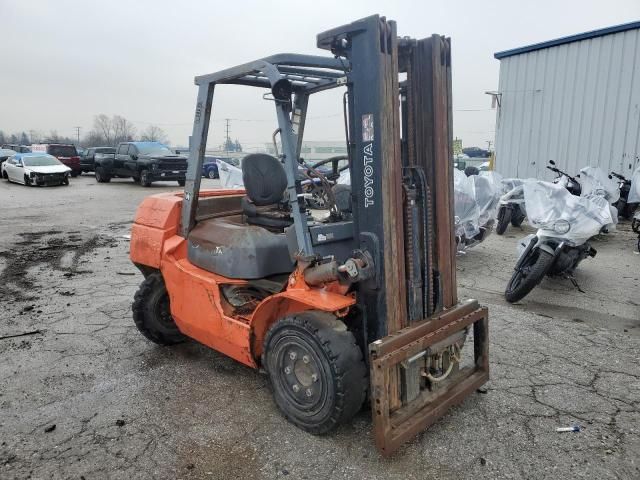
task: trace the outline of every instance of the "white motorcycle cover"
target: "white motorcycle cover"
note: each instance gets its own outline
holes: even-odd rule
[[[586,197],[595,194],[604,194],[605,198],[612,204],[618,201],[620,197],[620,192],[618,182],[610,177],[599,167],[585,167],[580,170],[580,174],[581,196]]]
[[[235,189],[236,188],[243,188],[244,186],[241,169],[221,160],[216,160],[218,167],[220,181],[223,188]]]
[[[640,203],[640,165],[634,172],[631,178],[631,182],[630,189],[627,202],[630,203]]]
[[[502,190],[501,176],[494,172],[484,172],[480,175],[472,175],[468,177],[460,170],[454,169],[454,202],[456,230],[456,235],[471,238],[479,234],[481,226],[486,226],[491,220],[495,220]]]
[[[524,213],[526,214],[523,189],[524,181],[517,178],[508,178],[502,180],[502,195],[500,198],[499,204],[503,205],[512,204],[518,204]]]
[[[496,172],[490,171],[486,171],[477,176],[472,176],[474,183],[474,189],[475,197],[479,210],[479,221],[482,226],[487,225],[488,222],[496,219],[499,206],[499,202],[502,191],[502,176]]]
[[[467,177],[462,171],[454,168],[454,199],[455,221],[455,232],[457,236],[464,236],[467,238],[472,238],[480,232],[479,223],[479,211],[475,200],[474,187],[474,183],[471,177]]]
[[[505,178],[507,179],[502,179],[502,194],[505,194],[509,192],[515,188],[522,186],[524,182],[522,179],[516,178]]]
[[[557,238],[563,238],[575,245],[580,245],[600,232],[603,227],[612,228],[615,224],[609,203],[604,196],[592,194],[580,197],[573,195],[565,188],[557,184],[531,179],[524,182],[524,193],[529,225],[541,230],[541,235]],[[568,225],[569,230],[564,232]]]

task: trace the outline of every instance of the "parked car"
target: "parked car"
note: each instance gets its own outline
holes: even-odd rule
[[[0,165],[10,157],[16,154],[17,152],[13,150],[9,149],[1,148],[0,151]]]
[[[33,153],[17,153],[6,160],[1,167],[3,178],[11,182],[23,184],[27,186],[36,185],[40,186],[59,185],[68,185],[70,175],[73,171],[53,156],[42,152],[35,152]]]
[[[96,180],[100,183],[109,182],[113,176],[124,177],[130,177],[148,188],[154,181],[171,180],[177,181],[180,186],[184,187],[187,167],[187,157],[175,154],[166,146],[158,142],[124,142],[119,144],[114,158],[95,158],[95,172]]]
[[[80,163],[82,172],[93,172],[95,167],[95,161],[96,157],[103,158],[108,158],[113,159],[115,156],[116,148],[112,147],[89,147],[85,152],[80,158]]]
[[[57,158],[58,160],[71,169],[71,176],[75,177],[81,174],[80,158],[76,149],[75,145],[71,144],[35,144],[31,146],[32,152],[44,152]]]
[[[219,178],[219,174],[217,162],[219,160],[228,160],[222,157],[206,156],[205,155],[202,170],[202,176],[209,177],[207,178],[214,179]]]
[[[464,148],[463,147],[462,152],[472,158],[485,158],[489,157],[490,152],[488,150],[482,149],[478,147],[467,147],[469,148]]]
[[[13,144],[2,144],[0,148],[12,150],[18,153],[29,153],[32,151],[29,147],[25,145]]]

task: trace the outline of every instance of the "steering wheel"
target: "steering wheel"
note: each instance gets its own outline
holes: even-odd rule
[[[341,167],[338,166],[340,161],[347,160],[348,162],[349,158],[347,155],[341,155],[328,158],[315,163],[311,165],[311,169],[316,170],[320,167],[327,164],[332,163],[332,172],[329,174],[322,174],[329,180],[335,180],[339,177],[340,173],[349,168],[349,163]]]
[[[303,173],[310,181],[308,185],[309,193],[316,196],[320,200],[323,205],[328,204],[329,210],[338,213],[337,209],[336,200],[333,192],[332,185],[339,177],[341,172],[350,166],[349,165],[338,167],[339,161],[348,160],[348,156],[344,155],[340,155],[319,161],[311,165],[301,162],[305,169]],[[319,170],[319,167],[330,163],[333,165],[332,172],[327,174]]]

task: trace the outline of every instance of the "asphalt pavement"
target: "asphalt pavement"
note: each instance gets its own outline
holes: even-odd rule
[[[138,204],[148,194],[179,189],[176,183],[158,183],[146,189],[125,178],[99,185],[88,175],[73,179],[68,187],[31,188],[0,181],[0,479],[38,479],[275,479],[541,479],[545,478],[640,479],[640,255],[633,253],[636,237],[624,223],[615,234],[596,239],[597,257],[585,260],[575,276],[581,292],[568,281],[547,279],[525,299],[512,306],[501,296],[516,259],[516,242],[530,230],[510,229],[504,237],[493,236],[458,259],[459,297],[475,297],[489,307],[491,379],[485,392],[474,394],[389,459],[379,457],[372,442],[370,413],[364,409],[353,422],[322,438],[306,434],[282,419],[273,402],[267,377],[192,341],[171,348],[153,345],[137,332],[131,317],[131,303],[142,276],[129,261],[127,235]],[[579,433],[557,433],[555,428],[580,425]],[[218,181],[203,179],[203,186],[216,187]]]

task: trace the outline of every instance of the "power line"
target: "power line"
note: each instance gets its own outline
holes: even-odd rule
[[[226,118],[225,121],[226,121],[226,125],[225,127],[226,131],[225,150],[227,153],[230,143],[229,132],[230,124],[230,120],[232,119]]]
[[[74,126],[76,127],[72,127],[76,130],[77,141],[78,145],[80,142],[80,131],[82,127],[80,126]]]

